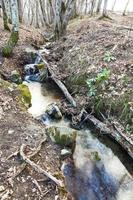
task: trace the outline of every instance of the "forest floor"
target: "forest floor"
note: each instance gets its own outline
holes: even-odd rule
[[[124,17],[112,16],[116,20],[99,20],[86,17],[72,20],[69,25],[67,36],[57,42],[52,43],[49,47],[51,52],[47,59],[53,66],[52,70],[53,70],[57,77],[64,81],[77,103],[79,109],[85,107],[98,115],[100,112],[104,113],[106,117],[111,118],[113,115],[113,118],[122,123],[126,131],[132,135],[133,95],[132,89],[133,85],[132,81],[133,65],[133,30],[129,31],[125,27],[131,27],[133,17]],[[26,48],[33,48],[35,46],[41,46],[44,42],[39,30],[28,28],[22,26],[20,30],[20,39],[15,49],[11,58],[5,59],[3,64],[0,67],[0,154],[0,196],[3,191],[7,199],[21,200],[26,199],[42,199],[40,198],[51,200],[55,198],[59,193],[56,186],[48,180],[39,183],[42,190],[42,196],[34,180],[44,179],[44,177],[39,176],[28,166],[14,181],[12,188],[8,182],[8,178],[14,175],[20,166],[21,160],[16,161],[16,157],[6,160],[11,154],[19,149],[22,143],[29,144],[32,148],[37,147],[41,139],[46,138],[44,125],[31,117],[27,112],[24,106],[20,103],[16,97],[19,93],[12,83],[3,80],[2,78],[8,78],[13,70],[17,69],[22,73],[22,69],[24,62],[22,59],[22,55]],[[60,175],[60,166],[59,151],[58,147],[52,144],[49,140],[42,147],[41,151],[34,159],[39,165],[48,170],[53,174]],[[10,33],[3,31],[2,20],[0,19],[0,46],[1,48],[9,37]],[[100,87],[93,83],[98,80],[98,74],[100,74],[100,80],[98,83]],[[90,84],[88,89],[86,82],[87,79]],[[105,74],[101,75],[103,69],[106,69]],[[94,94],[89,94],[90,89]],[[2,186],[5,188],[2,190]]]
[[[58,42],[54,43],[52,47],[51,47],[53,54],[51,52],[51,58],[49,55],[49,62],[54,63],[53,71],[59,78],[63,80],[73,95],[77,103],[79,102],[78,108],[86,107],[93,113],[100,117],[100,112],[104,113],[105,117],[111,120],[116,119],[123,125],[126,132],[133,134],[133,96],[133,32],[132,23],[133,17],[120,17],[116,15],[112,15],[112,20],[104,19],[106,20],[100,20],[97,18],[90,18],[86,17],[80,20],[75,19],[70,23],[67,36]]]

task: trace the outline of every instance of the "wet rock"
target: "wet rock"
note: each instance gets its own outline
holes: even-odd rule
[[[36,64],[28,64],[24,66],[24,71],[26,75],[33,75],[39,73],[39,70]]]
[[[72,153],[71,149],[65,149],[67,148],[61,150],[61,157],[64,158],[65,158],[71,155]]]
[[[58,119],[62,119],[62,114],[59,108],[56,103],[53,103],[49,105],[48,106],[46,110],[46,112],[51,118]]]
[[[15,70],[11,72],[10,79],[13,83],[20,84],[22,83],[22,79],[20,73],[16,70]]]
[[[51,127],[47,127],[46,130],[47,135],[49,135],[49,136],[53,142],[62,146],[74,148],[77,134],[77,131],[67,127],[63,127],[62,125],[62,127],[50,126]]]
[[[0,186],[0,192],[2,192],[6,189],[5,188],[2,184],[2,186]]]
[[[22,101],[24,102],[25,106],[29,107],[31,104],[31,94],[29,90],[28,86],[27,86],[23,84],[22,84],[18,86],[20,87],[19,88],[21,92],[22,96]]]

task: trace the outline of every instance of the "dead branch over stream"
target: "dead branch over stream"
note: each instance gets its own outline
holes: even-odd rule
[[[86,118],[82,121],[85,122],[85,121],[90,124],[92,124],[98,131],[99,129],[100,134],[106,134],[110,137],[112,138],[117,142],[127,151],[129,155],[133,158],[133,142],[131,138],[126,134],[122,133],[122,131],[118,130],[118,128],[113,124],[108,121],[108,124],[106,124],[102,122],[93,116],[94,115],[88,114],[85,110],[86,114]]]

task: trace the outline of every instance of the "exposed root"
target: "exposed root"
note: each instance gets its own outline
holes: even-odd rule
[[[21,164],[21,165],[17,171],[13,176],[8,179],[9,184],[13,187],[13,180],[23,172],[27,165],[28,164],[24,162],[24,163]],[[46,142],[46,138],[42,140],[36,150],[28,156],[29,159],[33,158],[37,153],[38,155],[38,153],[41,149],[43,143]],[[7,158],[7,160],[13,157],[18,155],[19,153],[20,155],[20,151],[17,151],[13,153]]]
[[[62,181],[61,181],[57,179],[55,178],[57,177],[55,177],[43,169],[32,161],[24,154],[24,150],[25,146],[23,143],[20,148],[20,154],[23,160],[27,163],[37,172],[41,174],[43,174],[49,178],[57,184],[58,186],[63,187],[63,185]]]

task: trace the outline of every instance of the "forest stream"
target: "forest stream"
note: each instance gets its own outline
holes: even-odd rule
[[[108,138],[102,139],[96,135],[98,134],[92,132],[94,131],[85,126],[82,130],[76,130],[72,129],[69,125],[69,120],[63,118],[60,120],[49,119],[45,113],[47,106],[53,103],[60,103],[60,93],[50,86],[44,83],[43,84],[36,81],[32,81],[26,78],[23,84],[25,84],[29,89],[32,97],[31,102],[31,107],[27,110],[34,118],[41,119],[45,125],[47,130],[50,127],[55,127],[60,130],[67,131],[67,129],[71,132],[75,131],[77,132],[75,149],[71,159],[64,159],[61,169],[65,177],[65,181],[67,189],[72,195],[76,200],[102,200],[106,199],[113,200],[115,199],[120,200],[131,200],[133,196],[133,182],[132,178],[130,174],[131,171],[130,166],[130,159],[122,149],[119,145],[113,142]]]

